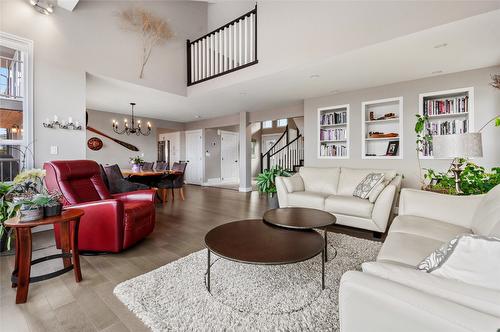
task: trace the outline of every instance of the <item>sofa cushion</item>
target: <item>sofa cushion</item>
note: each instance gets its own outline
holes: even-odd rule
[[[302,178],[304,183],[305,191],[309,191],[331,195],[337,193],[337,189],[339,178],[340,168],[327,168],[305,167],[300,167],[299,173]],[[352,195],[352,192],[349,194]]]
[[[470,229],[460,226],[436,220],[421,217],[406,215],[395,217],[389,232],[392,233],[397,232],[417,235],[443,242],[447,242],[449,241],[458,235],[471,233]]]
[[[486,236],[493,236],[500,237],[500,185],[498,185],[492,189],[486,194],[485,194],[475,211],[472,220],[472,225],[471,227],[474,233]]]
[[[394,262],[413,267],[415,267],[426,257],[432,252],[441,246],[444,242],[430,238],[413,234],[394,232],[390,232],[387,237],[377,257],[377,261]]]
[[[364,169],[341,168],[337,193],[339,195],[349,196],[352,195],[356,187],[368,174],[373,173],[384,173],[384,177],[385,181],[390,181],[397,175],[396,171],[392,170],[386,170]]]
[[[335,214],[335,213],[353,216],[370,219],[372,215],[372,212],[374,204],[371,203],[367,200],[352,196],[343,196],[333,195],[328,197],[325,201],[325,210],[331,213]]]
[[[290,193],[299,191],[303,191],[305,190],[304,185],[304,183],[301,176],[297,173],[290,177],[284,177],[282,178],[288,192]]]
[[[288,206],[295,207],[303,207],[324,210],[325,206],[325,198],[329,196],[322,193],[307,191],[300,192],[293,192],[288,195]]]
[[[353,193],[353,196],[358,197],[364,199],[368,199],[369,195],[373,190],[376,186],[382,183],[384,179],[384,174],[382,173],[369,173],[356,187]]]

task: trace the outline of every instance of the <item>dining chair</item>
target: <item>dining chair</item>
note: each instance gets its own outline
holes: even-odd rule
[[[165,171],[169,169],[169,166],[167,162],[156,162],[155,169],[157,171]]]
[[[165,203],[168,199],[168,190],[172,190],[172,199],[174,199],[174,189],[178,189],[181,199],[185,200],[184,192],[183,188],[184,184],[184,176],[187,165],[187,162],[175,162],[172,167],[172,170],[176,172],[171,174],[166,174],[162,180],[158,183],[158,187],[162,192],[162,199]]]
[[[116,163],[115,165],[105,166],[100,165],[101,169],[101,175],[105,183],[111,194],[123,193],[133,191],[140,190],[149,189],[150,187],[144,184],[132,182],[124,178],[118,165]]]
[[[142,166],[142,171],[153,171],[153,168],[154,162],[144,162]]]

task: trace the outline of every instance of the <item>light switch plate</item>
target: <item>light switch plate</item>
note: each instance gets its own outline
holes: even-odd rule
[[[53,155],[57,155],[58,153],[58,146],[51,146],[50,149],[50,154]]]

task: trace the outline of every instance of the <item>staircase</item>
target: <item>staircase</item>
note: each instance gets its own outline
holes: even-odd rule
[[[261,172],[276,166],[280,167],[290,172],[297,172],[299,167],[303,166],[304,160],[304,140],[298,129],[290,129],[286,126],[285,130],[273,146],[265,153],[261,154],[260,162],[261,168]]]

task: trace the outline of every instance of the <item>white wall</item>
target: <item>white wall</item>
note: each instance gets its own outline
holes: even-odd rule
[[[207,13],[207,21],[208,31],[212,31],[230,22],[240,16],[254,9],[256,1],[244,1],[240,0],[238,1],[226,1],[209,3]]]
[[[138,84],[173,93],[185,94],[186,90],[185,39],[200,36],[206,32],[207,22],[207,4],[203,2],[190,2],[186,1],[166,2],[142,1],[140,5],[167,19],[175,34],[175,38],[166,45],[155,50],[146,70],[144,79],[138,80],[140,66],[141,42],[137,35],[121,28],[116,14],[120,9],[139,4],[131,1],[80,1],[73,13],[56,7],[54,15],[46,16],[38,13],[25,0],[2,0],[0,4],[0,30],[29,39],[34,41],[34,116],[35,162],[39,167],[45,160],[58,159],[80,159],[85,158],[86,135],[84,131],[78,132],[45,129],[41,125],[43,120],[56,114],[61,118],[73,117],[83,123],[85,116],[85,73],[89,72]],[[60,153],[56,156],[49,154],[50,145],[57,145]]]
[[[88,125],[112,137],[131,144],[137,147],[139,151],[135,152],[127,149],[109,139],[90,131],[86,130],[86,139],[93,137],[97,137],[101,139],[104,144],[102,149],[97,151],[90,150],[87,146],[85,158],[96,161],[102,164],[116,164],[125,169],[130,168],[129,158],[144,154],[143,159],[146,161],[152,162],[157,160],[157,143],[158,139],[157,128],[182,129],[184,124],[167,121],[140,117],[141,122],[145,124],[149,121],[152,125],[152,132],[147,136],[128,135],[124,134],[120,135],[113,132],[112,127],[112,119],[119,120],[123,125],[123,118],[127,117],[130,122],[130,117],[121,114],[88,110]]]
[[[475,70],[400,83],[350,92],[341,94],[309,99],[305,100],[304,108],[305,122],[305,166],[328,167],[334,167],[341,166],[346,167],[396,169],[405,175],[404,186],[418,187],[418,169],[415,148],[416,135],[414,132],[415,116],[418,112],[418,98],[421,93],[474,86],[475,131],[496,115],[500,115],[500,91],[489,86],[491,74],[500,74],[500,66]],[[361,160],[361,102],[366,101],[393,97],[404,96],[404,106],[403,147],[402,145],[404,160]],[[317,108],[344,104],[350,104],[350,143],[350,160],[332,160],[318,159],[317,154],[318,137]],[[496,128],[491,125],[483,131],[483,158],[479,158],[473,161],[487,168],[500,166],[500,128]],[[450,161],[438,160],[422,160],[423,167],[444,170],[448,168]]]

